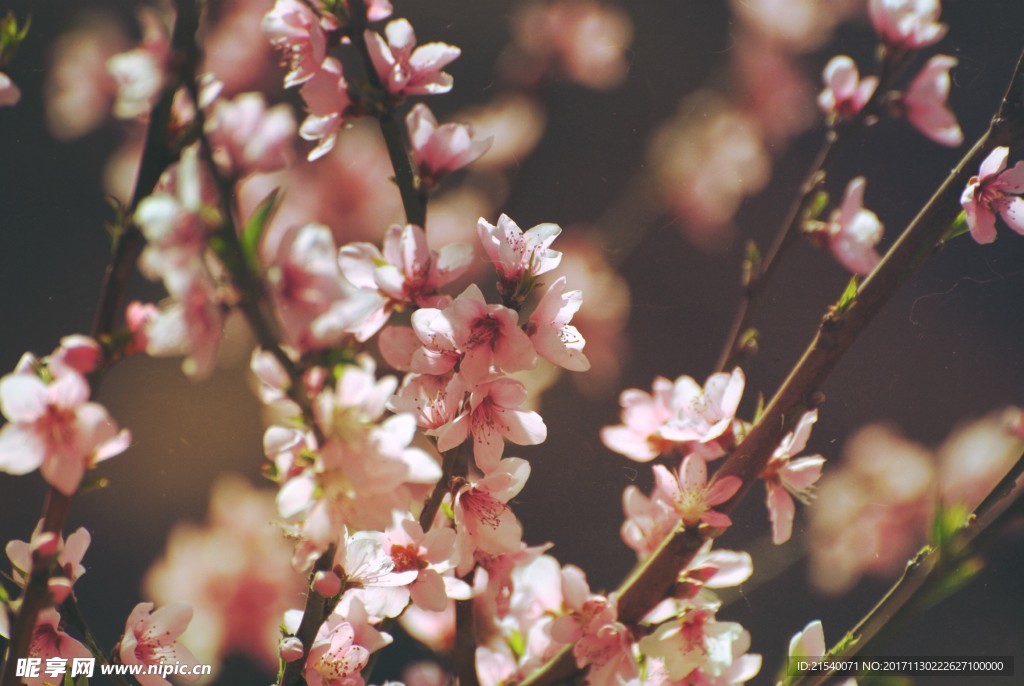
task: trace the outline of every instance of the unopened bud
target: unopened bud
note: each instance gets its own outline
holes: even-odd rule
[[[281,639],[279,650],[279,655],[284,662],[293,662],[302,658],[304,654],[304,649],[302,643],[297,637],[292,636]]]
[[[325,571],[320,571],[315,574],[313,583],[313,587],[317,593],[326,598],[331,598],[339,593],[342,585],[341,580],[338,575],[333,572]]]

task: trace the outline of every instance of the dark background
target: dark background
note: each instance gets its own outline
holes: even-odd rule
[[[1024,400],[1024,316],[1024,238],[1001,229],[1000,240],[986,247],[961,238],[943,249],[900,291],[831,376],[810,449],[836,459],[847,435],[868,422],[888,420],[916,440],[935,446],[960,422]],[[162,550],[168,530],[177,520],[203,520],[210,482],[220,473],[238,470],[257,482],[261,456],[259,410],[246,382],[247,353],[240,343],[211,379],[196,385],[184,379],[175,360],[131,359],[109,373],[99,397],[135,436],[133,448],[101,468],[113,485],[75,500],[69,527],[89,526],[94,540],[77,593],[104,642],[113,644],[138,597],[141,575]],[[112,125],[71,143],[57,144],[42,125],[41,84],[50,43],[83,6],[106,6],[127,20],[130,3],[19,2],[5,5],[33,15],[33,31],[9,72],[25,92],[21,104],[0,111],[0,370],[10,370],[26,349],[46,355],[64,334],[88,331],[109,247],[102,226],[109,217],[100,185],[101,166],[120,135]],[[732,21],[724,2],[622,2],[635,25],[629,77],[620,88],[604,93],[571,86],[543,91],[550,124],[536,154],[523,162],[505,210],[525,227],[546,220],[568,225],[596,221],[643,166],[647,139],[657,123],[674,114],[681,99],[721,68],[732,40]],[[564,380],[546,396],[543,413],[551,432],[545,445],[519,452],[532,460],[533,475],[516,506],[530,544],[553,541],[557,558],[586,568],[593,588],[613,588],[635,558],[619,541],[621,490],[632,481],[648,489],[650,472],[602,447],[597,429],[618,421],[617,391],[589,398]],[[740,240],[715,255],[698,251],[686,241],[671,218],[628,229],[645,232],[632,254],[616,255],[633,294],[629,353],[619,387],[648,388],[654,375],[706,377],[712,368],[739,297]],[[1019,535],[1004,538],[981,576],[966,590],[909,625],[890,652],[905,655],[1007,655],[1024,660],[1024,556]],[[944,17],[952,29],[939,48],[960,58],[952,99],[969,144],[985,129],[1023,43],[1024,2],[980,0],[949,3]],[[825,253],[802,245],[793,251],[756,316],[763,340],[761,353],[748,365],[744,411],[750,413],[758,391],[771,395],[802,350],[822,313],[849,278]],[[932,144],[899,122],[884,122],[842,152],[834,178],[868,175],[868,202],[887,226],[886,247],[963,153]],[[832,641],[870,607],[886,584],[866,581],[844,600],[827,599],[809,589],[801,561],[779,578],[760,584],[756,574],[741,598],[718,616],[743,623],[766,662],[756,683],[768,683],[792,635],[811,619],[821,618]],[[440,117],[487,96],[499,50],[507,42],[511,2],[397,2],[396,16],[409,16],[422,41],[440,39],[462,46],[464,56],[453,65],[455,92],[430,103]],[[745,204],[738,217],[740,233],[766,243],[781,221],[822,132],[814,129],[778,158],[768,191]],[[19,478],[0,475],[0,539],[27,538],[41,510],[43,483],[37,474]],[[817,74],[829,55],[844,51],[866,62],[875,39],[865,22],[844,26],[834,45],[804,59],[809,74]],[[722,545],[739,549],[768,531],[759,495],[746,502]],[[153,301],[160,292],[140,281],[130,295]],[[217,683],[246,683],[243,672],[225,672]],[[380,678],[397,672],[396,660],[384,658]],[[1005,680],[956,679],[945,683],[1011,683]],[[783,554],[798,557],[801,543],[793,542]]]

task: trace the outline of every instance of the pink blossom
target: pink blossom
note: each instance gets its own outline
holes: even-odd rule
[[[946,55],[936,55],[931,57],[909,86],[901,101],[907,118],[919,131],[932,140],[940,144],[953,147],[958,146],[963,142],[963,135],[955,115],[949,108],[947,102],[951,87],[950,70],[958,64],[957,58]]]
[[[587,371],[590,367],[590,363],[583,351],[585,341],[576,328],[569,323],[582,304],[582,292],[578,290],[566,292],[566,277],[558,278],[549,288],[531,315],[526,328],[538,354],[549,362],[573,371]]]
[[[263,17],[262,30],[274,47],[281,51],[290,71],[285,77],[284,86],[288,88],[305,83],[320,71],[322,63],[326,55],[326,35],[323,28],[323,20],[305,3],[300,0],[276,0],[274,7]]]
[[[699,449],[701,455],[707,459],[718,457],[723,453],[722,444],[727,444],[732,438],[733,425],[745,384],[745,377],[741,369],[737,367],[731,373],[719,372],[709,377],[702,388],[695,380],[688,376],[681,376],[673,385],[671,403],[673,413],[660,430],[661,437],[670,441],[697,444],[692,448]]]
[[[633,35],[633,28],[627,14],[613,6],[596,2],[559,1],[550,3],[530,3],[520,12],[514,25],[515,37],[514,51],[506,55],[505,68],[520,82],[532,84],[556,70],[569,79],[589,88],[609,89],[621,84],[629,69],[628,53]]]
[[[21,96],[21,92],[19,88],[6,73],[0,72],[0,107],[13,106],[19,102]]]
[[[456,494],[453,507],[461,560],[472,560],[474,551],[479,551],[493,556],[520,551],[522,535],[522,526],[507,503],[521,491],[531,473],[529,463],[519,458],[510,457],[501,460],[496,469],[478,481],[465,483]]]
[[[561,253],[550,249],[550,245],[561,232],[559,225],[548,223],[537,225],[524,233],[509,216],[502,214],[494,226],[481,217],[478,223],[478,233],[486,254],[498,272],[499,280],[499,292],[507,299],[514,299],[519,293],[521,282],[555,269],[561,260]]]
[[[999,214],[1011,229],[1024,236],[1024,199],[1018,196],[1024,192],[1024,161],[1017,162],[1013,168],[1006,170],[1009,147],[1001,146],[994,149],[981,164],[978,175],[971,178],[961,197],[961,201],[972,236],[978,243],[985,244],[993,242],[996,238],[995,214]]]
[[[419,523],[410,517],[403,517],[396,514],[394,524],[385,532],[391,545],[390,552],[396,572],[416,571],[417,575],[407,588],[413,603],[424,610],[436,612],[444,611],[450,598],[465,600],[471,596],[471,590],[465,582],[445,574],[454,568],[456,534],[454,530],[446,527],[435,527],[425,534]]]
[[[478,287],[472,284],[449,305],[442,310],[434,308],[423,308],[413,313],[412,322],[414,331],[430,355],[418,361],[414,355],[412,370],[419,373],[444,374],[459,363],[459,371],[470,383],[480,381],[493,368],[510,373],[530,368],[536,363],[536,353],[530,338],[518,327],[518,312],[498,304],[489,305]]]
[[[406,121],[413,160],[416,165],[421,182],[427,191],[435,187],[442,177],[467,166],[479,158],[490,148],[491,139],[480,140],[474,137],[472,125],[451,123],[440,126],[428,107],[420,103],[412,108],[407,116]]]
[[[477,385],[472,392],[467,410],[447,425],[436,430],[438,451],[448,451],[461,444],[471,434],[473,438],[474,461],[480,470],[488,474],[498,468],[504,449],[504,438],[518,445],[537,445],[547,438],[547,428],[539,414],[526,410],[517,409],[527,398],[527,390],[519,381],[506,377],[500,377]]]
[[[948,26],[937,22],[941,11],[939,0],[869,0],[868,9],[871,20],[876,30],[886,44],[903,49],[917,49],[929,46],[941,40],[946,34]]]
[[[805,660],[816,661],[825,656],[827,649],[824,635],[823,626],[820,620],[813,620],[804,629],[792,637],[789,644],[788,656],[791,661],[798,660]],[[851,678],[841,681],[835,686],[856,686],[856,679]]]
[[[550,629],[552,639],[561,644],[572,644],[576,665],[581,668],[589,667],[587,683],[597,685],[624,683],[627,679],[636,679],[639,671],[633,653],[633,636],[627,627],[618,621],[617,600],[614,595],[607,597],[591,593],[583,571],[573,566],[567,566],[561,570],[562,592],[567,613],[556,618]]]
[[[686,527],[695,526],[702,522],[717,528],[725,528],[732,524],[728,516],[710,508],[728,501],[738,491],[742,483],[738,477],[730,476],[715,480],[709,485],[707,481],[707,469],[705,461],[699,457],[691,455],[682,460],[678,473],[674,474],[660,464],[652,467],[655,479],[657,493],[673,506],[679,518]]]
[[[163,84],[165,66],[170,48],[169,33],[155,10],[147,8],[139,12],[139,19],[142,26],[143,38],[140,46],[132,50],[115,55],[108,60],[107,67],[117,84],[117,97],[114,107],[115,116],[122,119],[132,119],[148,113]]]
[[[137,605],[130,614],[118,651],[121,663],[127,665],[157,666],[162,665],[174,666],[179,665],[194,667],[199,664],[190,651],[177,640],[187,627],[193,615],[191,606],[183,603],[171,603],[153,613],[154,603],[143,602]],[[136,677],[142,686],[171,686],[168,680],[158,676],[143,674]],[[195,680],[196,676],[182,674],[186,680]]]
[[[33,570],[33,553],[41,551],[42,547],[53,548],[53,553],[47,552],[47,556],[56,558],[58,572],[49,579],[49,590],[55,604],[61,604],[70,592],[74,582],[87,571],[81,563],[85,553],[91,542],[91,536],[85,528],[80,528],[67,537],[66,541],[58,535],[50,533],[42,534],[42,519],[35,528],[29,543],[14,539],[7,544],[5,551],[13,566],[12,575],[17,583],[24,585]]]
[[[416,564],[398,564],[392,554],[395,549],[384,532],[377,531],[363,531],[341,537],[336,559],[344,573],[347,590],[339,608],[340,613],[345,614],[348,603],[357,598],[371,618],[397,617],[409,603],[410,597],[409,585],[417,581],[420,571]],[[400,549],[398,559],[404,563],[411,562],[406,558],[409,551]]]
[[[662,624],[654,633],[640,640],[640,647],[643,654],[661,661],[670,679],[679,680],[689,677],[696,683],[741,683],[755,675],[760,666],[759,656],[744,655],[750,646],[750,636],[739,623],[717,621],[710,610],[704,609],[687,610],[680,618]],[[714,678],[728,676],[734,669],[737,673],[737,678],[716,682]],[[747,657],[754,658],[753,664],[748,661]]]
[[[881,258],[875,247],[881,239],[884,227],[875,213],[863,207],[863,198],[866,186],[865,177],[857,177],[848,184],[841,206],[832,213],[825,230],[830,250],[837,261],[847,269],[856,274],[863,275],[869,274]]]
[[[762,475],[765,480],[767,492],[767,507],[772,524],[773,542],[778,545],[790,539],[795,511],[794,496],[805,503],[809,503],[811,487],[821,476],[821,472],[825,459],[820,455],[793,459],[805,448],[810,435],[812,425],[817,421],[817,410],[804,413],[794,432],[786,436],[774,453]]]
[[[121,453],[129,446],[131,438],[127,429],[119,432],[116,424],[102,405],[88,401],[89,389],[86,380],[76,373],[69,371],[48,385],[35,375],[26,373],[10,374],[0,379],[0,410],[9,421],[0,431],[0,471],[18,475],[27,473],[39,468],[45,480],[64,495],[72,495],[77,489],[86,470],[101,461]]]
[[[109,117],[111,101],[117,90],[116,82],[106,69],[109,58],[127,48],[127,39],[120,27],[111,22],[82,24],[61,35],[53,43],[52,58],[44,90],[47,126],[54,138],[63,141],[75,139],[88,133],[103,123]]]
[[[397,394],[388,401],[388,408],[397,413],[411,413],[416,417],[418,426],[426,431],[427,435],[435,435],[437,430],[453,421],[461,411],[463,401],[467,392],[464,382],[459,375],[438,376],[417,374],[408,374]]]
[[[357,289],[343,278],[338,262],[338,253],[330,229],[323,225],[310,224],[288,229],[277,243],[273,252],[265,257],[268,263],[267,276],[278,315],[288,342],[301,350],[317,349],[339,343],[348,332],[360,330],[366,318],[380,306],[380,297]]]
[[[59,658],[62,664],[77,658],[91,658],[92,654],[86,647],[59,628],[61,618],[57,608],[50,607],[40,610],[32,636],[27,656],[42,659],[40,677],[19,677],[26,686],[46,686],[54,682],[54,677],[47,674],[45,669],[47,661]],[[0,634],[9,639],[8,631]]]
[[[125,326],[132,335],[131,340],[124,346],[124,355],[131,355],[146,351],[148,340],[146,336],[146,329],[152,320],[158,315],[159,311],[157,307],[150,303],[144,303],[137,301],[132,301],[126,306],[125,315]]]
[[[671,447],[671,442],[663,438],[660,433],[661,428],[673,415],[673,383],[664,377],[656,377],[652,385],[652,392],[649,394],[639,389],[626,389],[620,394],[619,401],[621,408],[622,425],[603,427],[600,434],[603,443],[610,449],[636,461],[649,462]]]
[[[355,644],[355,635],[353,626],[336,615],[331,615],[325,623],[321,626],[311,647],[305,663],[304,677],[309,686],[363,686],[364,682],[359,672],[367,665],[370,653],[365,647]]]
[[[450,91],[453,84],[452,76],[442,70],[462,53],[459,48],[440,42],[429,43],[417,47],[415,33],[410,23],[403,18],[389,22],[385,28],[386,39],[376,32],[366,31],[366,38],[372,62],[388,93],[397,96],[438,94]]]
[[[457,279],[469,269],[474,258],[471,246],[460,244],[445,245],[438,251],[429,250],[425,231],[416,225],[393,225],[388,229],[383,242],[383,252],[373,244],[360,242],[342,246],[338,256],[339,265],[346,278],[360,289],[372,293],[378,293],[386,298],[380,309],[369,316],[366,325],[360,332],[360,339],[364,340],[377,331],[387,320],[393,310],[411,304],[427,307],[443,306],[448,303],[438,292],[440,288]]]
[[[822,111],[839,119],[848,119],[857,115],[867,103],[878,86],[878,77],[867,77],[861,80],[855,62],[847,56],[839,55],[831,59],[824,69],[823,78],[826,88],[818,95],[818,104]]]
[[[205,249],[209,227],[201,216],[201,210],[212,189],[212,180],[205,176],[200,164],[198,147],[191,146],[182,151],[179,162],[161,181],[155,192],[142,200],[134,213],[134,221],[147,240],[147,244],[140,257],[139,268],[150,279],[184,279],[188,274],[203,271],[201,257]]]
[[[640,559],[644,559],[653,553],[661,544],[667,535],[672,532],[678,522],[678,517],[670,503],[656,495],[648,499],[636,486],[630,485],[623,491],[623,508],[626,518],[621,528],[621,536],[626,545],[635,551]]]
[[[48,357],[48,369],[53,376],[58,376],[69,370],[82,375],[88,375],[97,369],[104,359],[103,349],[97,341],[87,336],[76,334],[62,337],[59,347]]]
[[[943,443],[938,450],[938,485],[943,502],[948,506],[962,504],[973,510],[983,501],[1020,456],[1023,436],[1013,433],[1012,425],[1008,427],[1006,412],[976,420],[956,429]]]
[[[287,105],[281,104],[268,109],[262,95],[258,93],[244,93],[229,101],[217,100],[205,126],[219,163],[239,176],[254,172],[269,172],[284,167],[287,163],[296,126],[290,109]]]
[[[324,156],[334,148],[338,131],[350,111],[353,103],[348,91],[348,84],[344,76],[341,63],[335,57],[326,57],[318,71],[304,82],[300,92],[305,103],[308,114],[299,129],[299,134],[304,140],[319,141],[317,145],[307,156],[311,162]]]
[[[182,365],[183,372],[194,380],[206,378],[214,369],[223,332],[223,312],[212,279],[203,271],[192,272],[170,272],[164,280],[171,297],[157,314],[148,320],[145,330],[148,354],[156,357],[185,355]]]

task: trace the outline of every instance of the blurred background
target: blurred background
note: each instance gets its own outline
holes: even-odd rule
[[[421,42],[440,40],[462,47],[452,93],[427,102],[441,121],[470,120],[495,146],[470,172],[443,184],[427,224],[432,241],[475,240],[475,218],[506,212],[524,228],[547,221],[560,223],[569,284],[586,295],[579,323],[595,370],[556,380],[540,402],[550,435],[541,447],[505,452],[530,458],[534,473],[515,505],[530,544],[552,542],[559,561],[583,566],[594,589],[613,589],[636,559],[619,539],[622,491],[629,483],[650,489],[650,470],[603,447],[599,427],[619,422],[618,392],[633,387],[648,390],[654,376],[706,378],[713,368],[738,302],[744,240],[766,247],[782,222],[824,133],[814,102],[823,65],[836,53],[850,54],[865,73],[871,71],[876,40],[861,1],[770,0],[626,2],[395,0],[395,17],[409,17]],[[104,74],[108,57],[135,48],[142,35],[137,2],[7,0],[4,7],[33,20],[30,35],[6,71],[23,92],[19,105],[0,109],[0,369],[11,370],[25,351],[48,354],[65,334],[88,332],[109,250],[104,224],[113,218],[104,196],[126,197],[131,187],[143,125],[111,116],[115,88]],[[76,593],[102,642],[112,646],[136,602],[186,587],[167,561],[143,583],[172,540],[193,565],[229,565],[231,555],[196,552],[218,526],[226,541],[252,540],[236,554],[253,567],[288,548],[266,531],[271,509],[239,483],[263,488],[260,408],[247,370],[251,343],[243,323],[231,320],[213,377],[196,384],[183,377],[178,360],[129,359],[108,374],[98,396],[134,437],[132,449],[101,467],[111,486],[75,499],[69,530],[85,525],[94,537]],[[933,451],[960,424],[1024,402],[1024,238],[1001,228],[998,242],[983,247],[964,237],[945,246],[901,289],[832,375],[808,452],[824,454],[834,469],[851,434],[878,421]],[[943,18],[951,30],[935,50],[958,57],[951,99],[968,143],[960,149],[942,148],[898,120],[884,119],[843,147],[826,186],[836,199],[853,176],[867,176],[866,204],[886,224],[885,249],[989,122],[1022,47],[1023,4],[1016,0],[946,0]],[[743,623],[766,662],[755,683],[769,683],[792,635],[813,618],[823,619],[828,640],[836,640],[880,597],[893,575],[855,580],[847,594],[832,596],[810,585],[805,548],[806,510],[798,512],[794,541],[773,551],[760,495],[755,492],[741,508],[721,547],[756,550],[754,576],[719,617]],[[254,203],[277,182],[291,189],[280,221],[319,219],[342,240],[376,240],[401,210],[374,127],[344,131],[334,155],[309,166],[303,143],[288,174],[251,180],[241,192],[242,205]],[[893,655],[1024,655],[1024,550],[1019,528],[1000,539],[975,583],[905,628],[889,647]],[[740,414],[751,416],[759,393],[770,396],[803,350],[823,312],[850,278],[828,253],[805,243],[791,251],[755,313],[761,352],[744,366],[748,384]],[[261,89],[271,102],[299,103],[279,86],[283,70],[257,28],[269,0],[211,1],[207,66],[224,81],[226,95]],[[0,474],[0,540],[27,539],[42,509],[43,481],[37,474],[18,478]],[[238,628],[210,627],[228,656],[215,684],[263,683],[259,665],[223,636],[246,626],[240,614]],[[217,488],[245,501],[249,532],[232,531],[231,500],[210,511],[211,492],[225,474],[242,479]],[[277,592],[257,585],[219,590],[244,609]],[[383,657],[378,678],[399,676],[404,662],[424,654],[408,646]],[[159,300],[161,287],[137,278],[129,299]],[[275,561],[266,574],[288,575]],[[921,683],[990,683],[962,679]]]

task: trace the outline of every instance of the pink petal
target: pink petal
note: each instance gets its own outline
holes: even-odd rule
[[[33,374],[9,374],[0,381],[0,409],[10,422],[33,422],[42,416],[46,410],[47,400],[47,388],[44,382]]]
[[[412,602],[422,609],[434,612],[440,612],[446,608],[448,599],[444,582],[441,576],[435,571],[431,569],[426,569],[419,572],[417,579],[409,588]]]
[[[983,180],[987,178],[998,174],[1006,168],[1009,149],[1007,146],[999,146],[994,149],[981,164],[979,170],[979,179]]]
[[[507,430],[504,434],[508,440],[518,445],[537,445],[547,439],[547,428],[541,416],[536,412],[521,410],[505,410],[500,412],[500,417],[504,422]]]
[[[473,429],[473,437],[474,459],[477,467],[487,475],[496,469],[504,450],[504,441],[500,432],[492,422],[479,422]]]
[[[52,486],[65,495],[69,496],[74,494],[80,484],[85,471],[85,458],[81,456],[58,453],[49,455],[40,467],[40,471],[44,479]]]
[[[679,481],[680,487],[684,490],[689,490],[702,487],[707,483],[707,467],[705,462],[702,458],[691,455],[685,458],[680,466],[679,475]]]
[[[712,510],[708,510],[700,516],[700,521],[701,521],[713,527],[722,529],[730,527],[732,523],[730,518],[723,513]]]
[[[767,494],[766,503],[772,525],[773,537],[773,542],[777,545],[784,543],[791,537],[793,519],[795,514],[795,505],[791,496],[782,487],[770,482],[767,486]]]
[[[1020,234],[1024,235],[1024,200],[1020,197],[1013,197],[1007,201],[1005,205],[1000,208],[1000,215],[1011,229]]]
[[[653,465],[652,470],[657,490],[669,501],[674,502],[680,497],[680,485],[677,479],[667,468],[662,465]]]
[[[1017,194],[1024,193],[1024,161],[1019,161],[1010,169],[999,175],[997,182],[998,188],[1004,192],[1008,193]]]
[[[965,208],[966,214],[971,234],[975,241],[981,244],[988,244],[995,241],[997,235],[995,221],[995,216],[984,203],[972,203]]]
[[[781,471],[780,475],[785,485],[796,491],[804,491],[819,480],[825,460],[823,456],[811,456],[790,461]]]
[[[727,476],[722,478],[716,478],[706,493],[705,498],[705,503],[709,506],[717,505],[727,501],[737,492],[742,485],[742,481],[739,477],[733,476]]]
[[[41,436],[27,428],[11,423],[0,429],[0,471],[15,475],[20,475],[28,473],[40,467],[46,455],[47,448]]]

